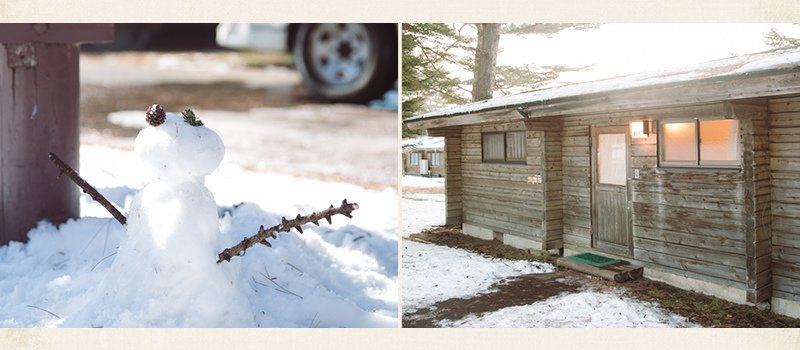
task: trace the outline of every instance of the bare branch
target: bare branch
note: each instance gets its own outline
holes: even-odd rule
[[[352,219],[351,213],[359,208],[357,203],[347,203],[346,198],[339,207],[330,206],[330,208],[320,212],[315,212],[309,215],[303,216],[298,214],[296,218],[289,220],[283,217],[280,224],[273,226],[268,229],[264,229],[263,225],[259,227],[258,233],[250,237],[244,239],[238,244],[219,253],[217,263],[224,261],[230,261],[232,257],[240,255],[247,249],[259,243],[271,247],[271,243],[266,240],[269,238],[276,238],[275,232],[288,232],[292,229],[295,229],[302,234],[302,230],[301,225],[311,223],[319,226],[319,220],[326,219],[330,225],[332,222],[331,217],[338,213]]]
[[[78,174],[74,169],[64,162],[55,154],[50,152],[48,156],[51,161],[59,168],[61,174],[65,174],[84,191],[82,192],[89,194],[93,199],[101,204],[121,225],[126,226],[126,217],[92,186],[82,178]]]

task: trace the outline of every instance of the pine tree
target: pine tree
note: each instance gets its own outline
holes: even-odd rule
[[[413,24],[405,23],[403,27],[402,73],[403,85],[402,116],[406,118],[449,105],[466,103],[475,100],[491,98],[494,92],[504,95],[512,92],[535,89],[556,78],[560,72],[579,70],[587,67],[545,66],[526,65],[518,66],[496,66],[496,59],[499,45],[491,44],[504,35],[527,35],[531,34],[551,36],[565,29],[582,30],[597,29],[597,24],[488,24],[463,24],[459,25],[436,23]],[[481,33],[490,33],[481,30],[482,26],[499,26],[499,34],[492,33],[489,45],[481,44]],[[452,73],[455,69],[476,73],[471,79],[461,79],[454,77]],[[410,131],[403,125],[403,138],[425,133],[423,131]]]
[[[780,32],[773,27],[770,31],[765,34],[765,43],[770,46],[776,49],[793,48],[800,47],[800,38],[795,37],[791,37]]]

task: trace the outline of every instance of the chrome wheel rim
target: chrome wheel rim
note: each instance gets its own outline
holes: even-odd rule
[[[363,24],[321,24],[314,27],[309,36],[310,66],[322,82],[331,85],[344,85],[352,83],[357,80],[363,75],[367,67],[372,47],[367,29]]]

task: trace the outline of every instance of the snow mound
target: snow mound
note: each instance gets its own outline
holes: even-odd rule
[[[402,289],[404,313],[409,313],[434,304],[439,301],[455,298],[465,298],[489,292],[491,285],[504,279],[510,277],[534,273],[546,273],[554,271],[554,267],[546,263],[492,258],[488,258],[465,250],[436,245],[404,240],[403,245],[402,280]]]
[[[135,160],[133,152],[93,146],[81,148],[81,173],[103,193],[111,193],[112,200],[128,209],[129,232],[110,217],[84,217],[55,226],[44,222],[29,232],[29,243],[12,242],[0,248],[0,327],[10,327],[397,327],[397,201],[396,190],[372,191],[353,185],[250,172],[229,164],[209,176],[209,192],[200,181],[150,182],[147,191],[133,192],[150,173]],[[282,216],[291,217],[326,207],[344,198],[361,206],[352,219],[334,216],[332,225],[305,227],[302,236],[294,232],[279,235],[271,248],[256,246],[228,263],[216,264],[216,253],[255,233],[260,225],[269,226],[279,223]],[[99,205],[82,195],[82,212],[109,216]],[[219,205],[213,204],[212,192],[220,196]]]
[[[617,293],[604,293],[593,291],[585,291],[576,293],[556,296],[528,305],[509,307],[478,316],[471,315],[459,320],[444,320],[437,323],[442,327],[497,328],[539,328],[546,327],[569,328],[623,328],[642,327],[646,328],[667,327],[700,327],[684,317],[659,308],[656,304],[645,302],[622,296]]]

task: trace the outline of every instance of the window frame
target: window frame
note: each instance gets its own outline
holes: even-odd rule
[[[430,152],[428,153],[428,157],[430,160],[430,166],[435,166],[439,167],[442,166],[442,162],[443,152],[440,152],[436,151],[434,152]],[[438,158],[436,163],[434,160],[435,159]]]
[[[409,157],[409,165],[419,165],[421,158],[421,152],[417,151],[413,151],[415,152],[410,152]],[[414,161],[415,159],[414,155],[416,155],[416,162]]]
[[[737,159],[732,161],[708,160],[704,161],[701,157],[701,141],[700,134],[701,122],[705,121],[726,120],[735,121],[739,125],[739,120],[720,116],[707,116],[705,117],[679,118],[672,118],[659,121],[658,126],[657,151],[658,151],[658,167],[671,168],[695,168],[718,169],[741,169],[742,165],[741,161],[742,153],[742,148],[740,140],[740,134],[737,130],[736,139],[737,137]],[[670,161],[664,159],[664,151],[666,135],[664,132],[664,125],[675,123],[691,123],[692,121],[695,125],[694,135],[695,145],[695,151],[696,161]]]
[[[481,162],[491,164],[506,164],[527,165],[527,130],[509,130],[507,131],[503,131],[481,132]],[[485,141],[487,135],[499,135],[503,135],[503,160],[495,159],[485,159],[484,153]],[[520,160],[508,160],[508,133],[523,133],[524,143],[525,147],[523,149],[524,157]]]

